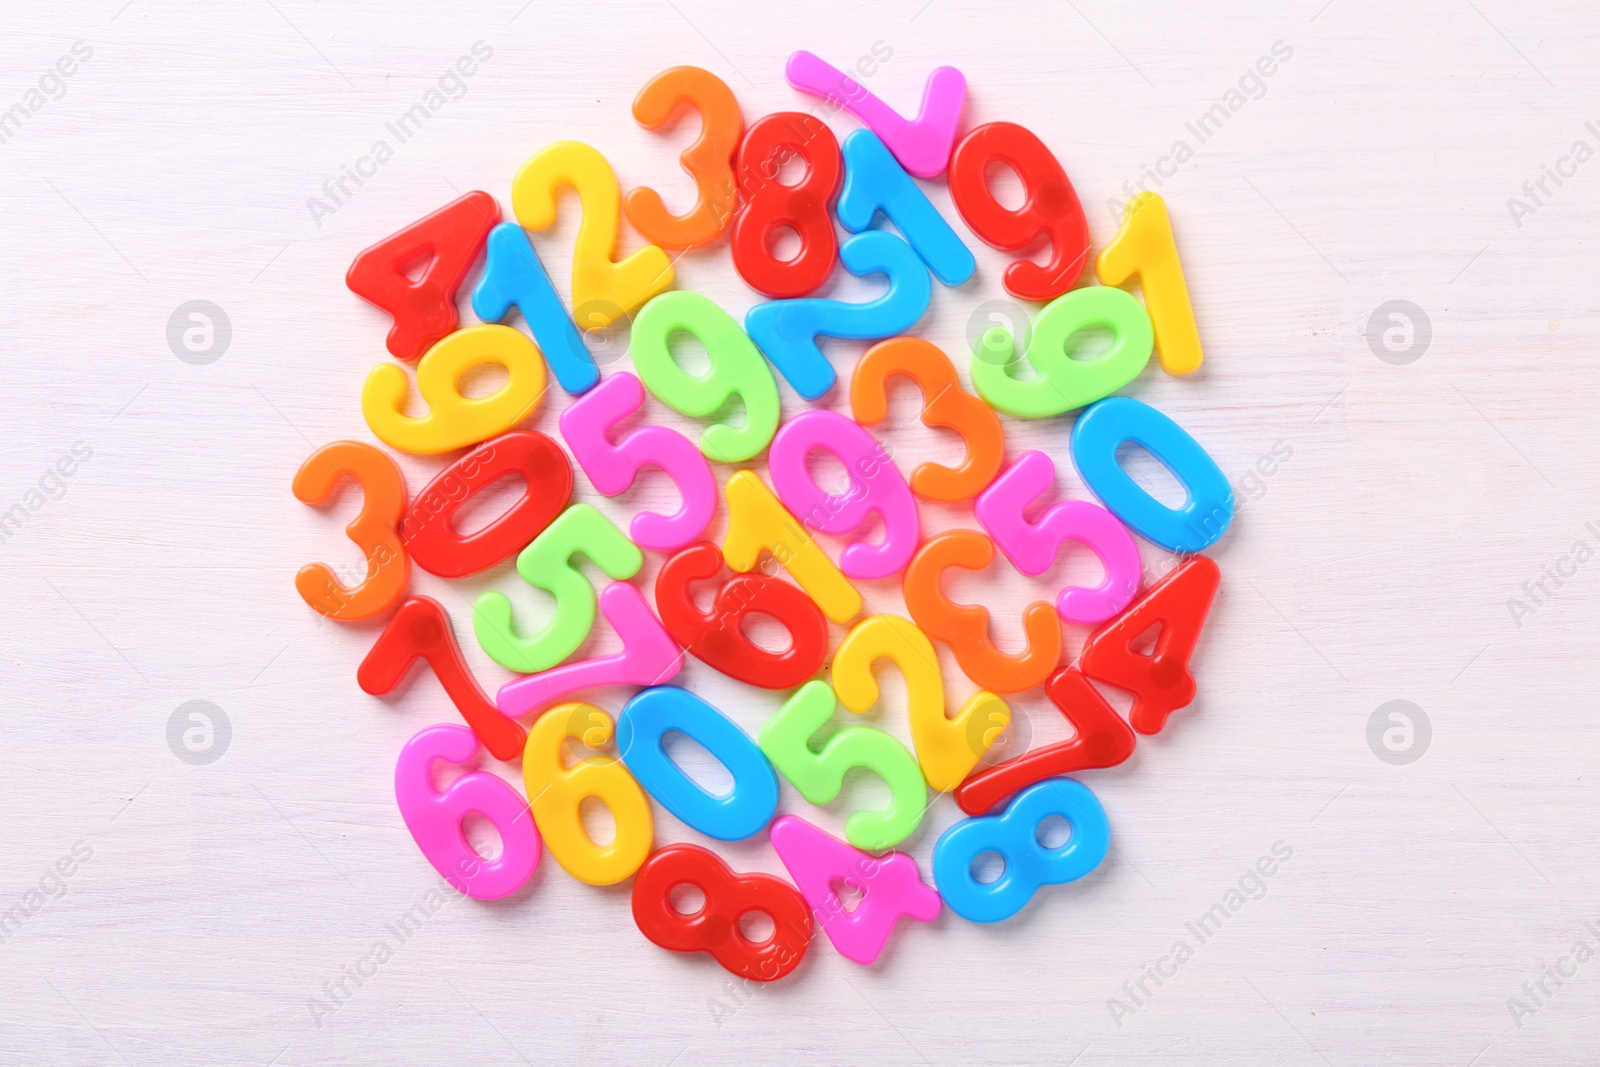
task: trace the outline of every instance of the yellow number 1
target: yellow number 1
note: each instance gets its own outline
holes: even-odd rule
[[[1153,327],[1158,360],[1165,373],[1181,377],[1198,369],[1204,356],[1166,205],[1158,194],[1145,192],[1134,197],[1127,206],[1120,230],[1097,258],[1096,275],[1103,285],[1121,286],[1137,275]]]

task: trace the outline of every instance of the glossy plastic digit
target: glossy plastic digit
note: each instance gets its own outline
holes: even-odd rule
[[[863,966],[873,964],[881,954],[899,919],[906,916],[929,923],[943,910],[940,894],[924,883],[913,858],[897,851],[881,858],[855,848],[798,817],[787,814],[772,823],[770,842],[799,888],[821,928],[842,956]],[[848,910],[833,886],[840,882],[860,895],[854,910]]]
[[[350,290],[394,317],[386,342],[391,355],[408,362],[418,359],[429,347],[455,330],[460,322],[455,295],[484,246],[485,238],[500,217],[500,206],[489,193],[474,190],[359,253],[345,276]],[[426,264],[414,280],[412,267]]]
[[[411,738],[402,749],[394,773],[395,798],[407,828],[428,862],[457,890],[479,900],[501,899],[519,890],[532,875],[540,859],[541,841],[525,800],[512,787],[492,773],[476,769],[460,776],[439,792],[433,785],[433,764],[439,759],[456,765],[473,765],[481,746],[471,730],[444,723],[426,728]],[[463,819],[474,812],[491,822],[501,840],[501,853],[493,860],[485,860],[467,839],[463,829]]]
[[[545,365],[532,341],[519,331],[502,325],[477,325],[460,330],[439,341],[422,358],[416,368],[417,388],[429,410],[424,416],[414,418],[403,414],[410,385],[405,369],[390,363],[373,367],[362,389],[361,407],[368,426],[379,439],[397,450],[417,454],[439,454],[474,444],[507,431],[535,411],[544,395],[546,379]],[[461,394],[457,384],[469,369],[493,363],[506,369],[508,381],[489,396],[469,398]]]
[[[502,715],[475,679],[462,654],[447,614],[437,600],[424,596],[412,596],[403,603],[368,652],[357,670],[357,683],[364,692],[376,696],[387,695],[399,685],[419,657],[426,662],[469,727],[498,760],[512,761],[522,752],[526,734],[521,726]]]
[[[530,728],[523,759],[524,782],[533,817],[553,858],[572,876],[590,885],[612,885],[634,874],[649,854],[654,836],[653,818],[648,798],[620,759],[598,755],[586,757],[567,767],[562,751],[568,738],[576,738],[589,748],[600,749],[612,740],[613,721],[604,711],[589,704],[571,703],[553,708]],[[610,810],[615,828],[615,838],[607,845],[596,844],[582,825],[581,803],[590,797],[598,799]]]
[[[1101,284],[1121,286],[1136,278],[1143,291],[1146,309],[1153,324],[1157,357],[1164,372],[1178,377],[1194,372],[1204,359],[1194,314],[1165,203],[1158,193],[1140,192],[1128,202],[1119,232],[1097,257],[1096,274]]]
[[[673,685],[646,689],[628,701],[617,726],[617,750],[638,782],[664,807],[691,828],[721,841],[743,840],[762,830],[774,814],[778,798],[778,782],[769,762],[754,742],[716,709],[693,694]],[[719,761],[734,782],[724,795],[712,795],[684,773],[664,750],[662,737],[670,731],[690,737]]]
[[[635,428],[613,443],[607,436],[613,426],[640,408],[645,392],[638,376],[622,371],[606,379],[563,411],[559,418],[561,433],[597,491],[613,497],[629,489],[644,466],[656,466],[670,476],[682,499],[678,510],[670,515],[642,511],[631,520],[630,535],[640,547],[672,552],[698,539],[708,527],[716,511],[716,485],[706,459],[684,435],[660,425]]]
[[[1079,416],[1071,432],[1071,457],[1081,479],[1119,519],[1139,535],[1174,553],[1196,553],[1217,541],[1231,524],[1235,504],[1229,481],[1203,447],[1171,418],[1139,400],[1116,396],[1097,404]],[[1188,497],[1182,506],[1171,509],[1149,493],[1123,469],[1118,457],[1119,448],[1128,442],[1138,445],[1155,457],[1183,485]]]
[[[320,614],[341,621],[353,621],[372,617],[390,608],[403,594],[409,578],[409,561],[398,531],[407,498],[402,472],[391,457],[368,444],[343,440],[318,448],[299,468],[291,486],[296,499],[313,507],[327,503],[348,479],[362,488],[362,510],[346,527],[346,535],[362,550],[367,560],[367,574],[355,587],[344,587],[325,563],[311,563],[300,568],[294,583],[303,600]]]
[[[787,421],[773,439],[769,454],[769,472],[780,501],[809,527],[826,533],[844,535],[860,528],[875,516],[883,523],[884,537],[877,545],[858,540],[845,546],[841,554],[841,571],[851,578],[873,579],[889,577],[903,569],[915,552],[920,530],[918,511],[909,487],[880,443],[853,421],[834,411],[812,409]],[[845,467],[848,485],[841,493],[830,494],[815,482],[808,468],[808,457],[817,450],[829,452]]]
[[[836,706],[835,693],[824,681],[808,681],[761,728],[758,744],[777,770],[813,805],[824,806],[838,797],[847,771],[859,767],[878,775],[889,789],[890,801],[885,809],[854,811],[845,821],[846,837],[855,847],[874,850],[891,848],[909,836],[920,823],[927,806],[926,790],[918,763],[899,741],[874,727],[852,726],[835,731],[819,751],[812,748],[809,739],[832,717]]]
[[[621,652],[564,665],[506,683],[497,692],[497,703],[504,715],[519,718],[541,709],[580,689],[617,685],[660,685],[672,679],[681,669],[684,654],[651,611],[636,588],[622,581],[607,586],[599,595],[599,610],[624,643]]]
[[[888,287],[882,296],[857,304],[818,298],[773,301],[753,306],[746,314],[745,327],[750,336],[787,381],[804,398],[814,400],[826,393],[836,381],[836,373],[816,341],[820,335],[865,341],[894,336],[912,327],[930,305],[932,286],[927,269],[905,241],[889,232],[871,230],[849,237],[840,248],[839,258],[849,272],[857,277],[885,274]]]
[[[780,421],[780,398],[771,368],[737,321],[701,293],[674,291],[661,294],[641,309],[630,331],[630,353],[638,376],[655,397],[681,414],[700,419],[722,413],[736,397],[743,408],[744,418],[739,426],[717,421],[703,431],[698,445],[703,455],[714,461],[736,463],[755,458],[766,448]],[[692,374],[682,369],[671,353],[670,342],[676,333],[688,333],[704,347],[708,366],[704,373]]]
[[[488,441],[446,467],[412,500],[403,525],[404,544],[415,563],[432,574],[452,578],[478,573],[515,554],[544,530],[567,505],[574,485],[571,464],[553,439],[535,431],[517,430]],[[525,484],[523,495],[506,511],[472,534],[462,534],[454,526],[454,516],[474,495],[508,475],[518,475]]]
[[[773,299],[801,297],[819,288],[833,270],[838,244],[829,210],[839,186],[842,168],[839,145],[832,131],[816,117],[797,112],[779,112],[759,118],[745,133],[736,155],[736,170],[741,203],[734,217],[730,246],[734,265],[741,278],[755,290]],[[799,238],[800,250],[788,260],[776,259],[771,247],[779,229],[792,230]],[[806,169],[799,181],[788,185],[776,180],[782,164],[797,154],[805,160]]]
[[[775,981],[794,971],[806,953],[812,933],[812,918],[803,896],[787,883],[767,874],[737,874],[711,851],[692,844],[674,844],[658,850],[640,869],[632,890],[632,911],[637,927],[652,943],[674,952],[706,952],[734,976],[753,981]],[[740,929],[740,919],[753,911],[769,916],[775,932],[762,942],[751,941]],[[705,898],[701,909],[691,914],[680,913],[671,900],[671,891],[682,884],[699,888]]]
[[[1062,621],[1055,607],[1042,601],[1034,602],[1022,611],[1022,625],[1029,641],[1023,652],[1013,655],[1002,654],[989,637],[990,611],[982,606],[957,604],[949,600],[941,588],[944,572],[952,566],[981,571],[994,560],[994,546],[984,534],[968,530],[950,530],[931,539],[921,547],[907,569],[903,581],[904,600],[911,617],[928,636],[949,643],[963,672],[979,686],[997,693],[1016,693],[1042,683],[1059,663],[1061,655]]]
[[[503,323],[514,306],[521,312],[559,385],[570,394],[582,394],[599,380],[599,370],[522,227],[515,223],[502,223],[489,232],[486,268],[472,295],[473,312],[486,323]]]
[[[1076,540],[1095,554],[1105,572],[1101,582],[1093,587],[1069,586],[1058,593],[1055,606],[1065,620],[1076,623],[1099,623],[1120,613],[1136,594],[1143,570],[1136,544],[1125,526],[1103,507],[1085,500],[1064,500],[1051,505],[1035,522],[1028,522],[1024,514],[1055,480],[1055,464],[1046,453],[1037,450],[1024,453],[975,501],[974,514],[994,542],[1021,573],[1031,576],[1043,574],[1054,562],[1063,543]]]
[[[844,623],[860,612],[862,601],[859,593],[754,471],[742,470],[731,476],[724,487],[728,505],[728,526],[722,549],[725,561],[734,571],[747,572],[756,567],[762,549],[767,550],[833,622]]]
[[[990,406],[964,390],[950,360],[938,347],[921,338],[901,337],[880,342],[868,350],[857,364],[850,381],[850,399],[853,418],[864,427],[874,425],[887,416],[889,379],[899,374],[917,384],[925,400],[920,419],[925,426],[949,428],[961,436],[966,448],[966,456],[956,468],[930,462],[919,465],[908,480],[913,493],[925,500],[952,503],[972,498],[990,484],[998,473],[1004,460],[1005,442],[1001,421]]]
[[[955,913],[972,922],[991,923],[1010,918],[1022,909],[1042,886],[1067,884],[1089,874],[1104,860],[1110,845],[1110,828],[1102,805],[1089,788],[1070,778],[1052,778],[1023,790],[1000,815],[973,817],[954,824],[941,836],[934,849],[933,874],[942,899]],[[1071,825],[1068,841],[1054,848],[1043,846],[1036,837],[1041,821],[1059,815]],[[1005,870],[994,882],[981,883],[972,875],[972,863],[982,852],[996,852],[1004,859]]]
[[[1090,241],[1082,205],[1062,165],[1036,135],[1020,125],[996,121],[975,128],[958,144],[951,155],[948,180],[953,202],[969,227],[988,244],[1003,251],[1022,252],[1042,236],[1049,238],[1051,257],[1043,264],[1024,259],[1012,262],[1001,278],[1007,292],[1020,299],[1047,301],[1062,295],[1078,281],[1089,258]],[[988,185],[988,175],[996,162],[1009,166],[1025,184],[1024,202],[1015,209],[1003,206]]]
[[[701,134],[679,157],[682,168],[695,179],[697,196],[694,207],[682,215],[669,214],[659,194],[650,188],[633,188],[624,199],[624,209],[631,224],[649,241],[664,248],[696,248],[719,238],[731,220],[736,203],[732,162],[743,132],[742,114],[732,90],[721,79],[706,70],[691,66],[674,66],[652,77],[637,94],[632,106],[633,119],[646,129],[658,132],[671,126],[689,108],[699,113]]]
[[[938,66],[928,75],[917,117],[908,121],[858,82],[810,52],[803,50],[790,54],[784,73],[792,86],[846,108],[878,136],[907,171],[923,179],[939,178],[949,163],[966,92],[966,78],[956,67]]]
[[[1133,728],[1146,735],[1160,732],[1172,712],[1187,706],[1195,698],[1196,684],[1188,666],[1220,583],[1220,571],[1210,557],[1198,556],[1184,561],[1151,587],[1129,609],[1091,634],[1078,663],[1085,675],[1134,694],[1129,719]],[[1134,650],[1133,643],[1156,624],[1161,627],[1153,648],[1146,654]]]
[[[820,608],[799,588],[770,575],[736,574],[719,587],[709,613],[696,608],[689,583],[715,578],[724,566],[721,550],[713,543],[703,542],[684,549],[667,560],[658,573],[655,588],[656,606],[665,627],[688,651],[724,674],[750,685],[770,689],[788,689],[799,685],[819,671],[827,650],[829,636],[827,622]],[[781,622],[788,634],[788,647],[776,653],[753,643],[742,631],[744,620],[753,613]]]
[[[841,704],[856,714],[870,709],[880,699],[880,688],[872,668],[882,658],[897,667],[904,678],[913,744],[927,784],[937,792],[950,792],[962,782],[1010,720],[1010,710],[1001,698],[985,690],[970,696],[953,719],[946,716],[944,685],[933,644],[912,622],[895,615],[874,615],[857,624],[840,643],[832,660],[830,680]]]
[[[1122,290],[1103,286],[1075,290],[1050,303],[1033,319],[1031,340],[1023,356],[1034,369],[1034,377],[1021,381],[1014,374],[1019,359],[1011,333],[998,325],[986,331],[969,367],[975,390],[988,402],[1003,413],[1030,419],[1050,417],[1094,403],[1132,382],[1149,362],[1153,337],[1149,318],[1137,300]],[[1097,357],[1078,359],[1068,351],[1068,345],[1083,330],[1096,327],[1108,330],[1113,338],[1111,346]]]
[[[971,277],[977,264],[972,253],[876,135],[870,130],[855,130],[846,137],[841,148],[846,174],[836,209],[841,226],[855,234],[867,230],[879,212],[892,223],[940,281],[947,286],[959,286]]]

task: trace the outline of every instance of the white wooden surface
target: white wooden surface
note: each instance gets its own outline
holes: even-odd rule
[[[0,510],[20,501],[77,441],[93,456],[0,547],[0,674],[8,697],[0,753],[0,909],[42,904],[0,948],[0,1063],[137,1064],[955,1062],[1520,1065],[1593,1063],[1600,965],[1590,961],[1535,1001],[1523,985],[1597,935],[1594,687],[1599,568],[1584,565],[1532,615],[1516,620],[1507,604],[1599,526],[1594,228],[1600,220],[1600,163],[1587,162],[1520,221],[1506,204],[1581,139],[1599,149],[1593,5],[1465,0],[1404,5],[1349,0],[1191,5],[816,1],[756,16],[750,4],[683,0],[553,4],[29,2],[5,5],[0,110],[11,107],[80,39],[93,53],[0,149],[5,387],[0,393]],[[545,142],[580,137],[604,151],[622,178],[688,202],[675,157],[694,129],[659,138],[635,127],[628,106],[642,81],[668,64],[700,63],[729,80],[748,118],[810,103],[781,79],[787,52],[805,46],[843,66],[881,42],[893,52],[866,84],[908,111],[933,65],[956,63],[971,81],[965,124],[1008,118],[1038,131],[1070,170],[1100,245],[1115,230],[1107,205],[1280,40],[1293,54],[1166,185],[1209,357],[1191,381],[1149,372],[1129,391],[1171,413],[1211,451],[1246,499],[1216,552],[1225,582],[1197,661],[1201,698],[1120,768],[1083,774],[1110,812],[1116,851],[1099,871],[992,928],[953,917],[902,928],[879,965],[856,968],[820,938],[790,981],[748,993],[709,961],[657,950],[632,927],[627,890],[584,887],[546,858],[527,891],[494,906],[453,900],[326,1019],[307,1007],[438,881],[410,841],[391,799],[393,757],[408,735],[455,714],[426,677],[385,702],[361,694],[353,675],[377,628],[320,624],[291,586],[302,562],[356,563],[341,530],[356,505],[305,509],[288,492],[293,471],[315,444],[367,435],[357,397],[387,324],[341,283],[355,251],[472,187],[506,198],[515,168]],[[320,227],[305,206],[480,39],[494,50],[466,87]],[[1003,256],[976,243],[981,273],[964,289],[939,292],[919,332],[959,354],[973,308],[999,298]],[[204,767],[177,760],[165,738],[173,710],[195,698],[218,704],[233,728],[227,752]],[[1434,732],[1423,759],[1393,767],[1368,749],[1368,717],[1395,698],[1423,707]],[[191,366],[167,348],[168,315],[196,298],[222,306],[234,333],[220,360]],[[1407,366],[1377,359],[1365,336],[1374,308],[1400,298],[1426,310],[1432,344]],[[1001,568],[954,591],[993,604],[1003,646],[1022,606],[1086,570],[1074,559],[1036,583]],[[1186,930],[1281,840],[1294,855],[1205,945]],[[752,299],[721,248],[680,261],[678,279],[741,315]],[[753,732],[779,702],[694,665],[682,677]],[[917,424],[910,391],[896,393],[889,440],[906,465],[959,447]],[[471,597],[492,586],[526,597],[509,565],[453,586],[419,575],[467,636]],[[1195,953],[1130,1015],[1108,1005],[1183,937]],[[1082,493],[1064,460],[1067,424],[1009,424],[1011,453],[1042,446],[1063,459],[1062,493]],[[1016,701],[1036,743],[1067,731],[1037,690]],[[91,854],[50,900],[27,897],[78,841]],[[906,846],[923,864],[956,809],[945,799]],[[574,212],[540,246],[564,292]],[[603,508],[620,518],[672,491],[659,476]],[[780,870],[768,845],[718,846],[737,867]],[[842,806],[814,812],[785,785],[782,807],[838,828]],[[1259,485],[1244,477],[1280,441],[1293,455]],[[507,677],[466,639],[468,657],[491,688]],[[894,583],[868,584],[872,609],[899,610]],[[929,509],[927,526],[973,525],[966,509]],[[902,691],[875,720],[905,738]],[[658,808],[659,841],[694,836]],[[404,460],[414,488],[439,464]],[[531,423],[552,433],[561,393]]]

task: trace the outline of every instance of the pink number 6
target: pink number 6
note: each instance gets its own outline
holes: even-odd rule
[[[433,766],[435,759],[461,765],[475,764],[481,745],[469,727],[443,723],[426,728],[412,737],[401,750],[395,772],[395,794],[404,822],[426,859],[454,888],[478,900],[505,898],[522,887],[536,869],[541,853],[541,841],[526,801],[510,785],[487,771],[470,771],[439,792],[433,786]],[[485,860],[466,839],[461,826],[465,815],[476,812],[490,821],[502,841],[501,853],[495,860]]]

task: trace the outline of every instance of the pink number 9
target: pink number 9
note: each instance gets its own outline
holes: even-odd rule
[[[614,443],[606,437],[610,428],[642,406],[645,389],[635,374],[624,372],[610,376],[574,402],[559,417],[560,430],[578,462],[597,490],[607,496],[615,496],[630,488],[641,468],[651,464],[668,473],[683,500],[678,512],[668,515],[644,511],[633,518],[630,528],[631,540],[648,549],[673,552],[699,540],[714,516],[718,491],[708,463],[695,445],[677,431],[661,426],[642,427],[629,433]]]
[[[478,900],[505,898],[522,887],[536,869],[541,853],[541,840],[526,802],[511,785],[489,772],[478,770],[464,774],[440,792],[434,789],[432,769],[435,759],[461,765],[475,764],[481,746],[471,729],[460,725],[442,724],[426,728],[412,737],[402,748],[395,771],[395,794],[404,822],[426,859],[454,888]],[[466,838],[461,825],[466,815],[475,812],[487,818],[501,838],[502,850],[496,860],[485,860]]]
[[[851,578],[874,579],[889,577],[905,567],[916,550],[919,534],[918,512],[910,488],[881,445],[854,421],[832,410],[811,410],[790,420],[779,429],[769,448],[769,470],[778,497],[795,516],[811,528],[829,534],[844,534],[859,528],[875,512],[886,528],[882,543],[873,546],[859,540],[846,546],[841,555],[841,570]],[[829,452],[847,468],[848,484],[842,492],[832,495],[816,484],[807,467],[807,456],[818,450]]]

